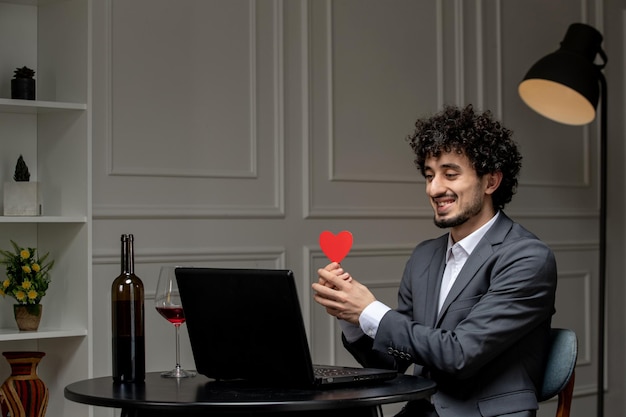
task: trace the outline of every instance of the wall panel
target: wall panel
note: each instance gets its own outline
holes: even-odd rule
[[[310,47],[309,66],[310,136],[308,140],[308,189],[304,191],[308,202],[306,217],[347,217],[355,215],[379,217],[414,215],[416,205],[424,207],[424,201],[415,198],[415,183],[418,179],[409,147],[405,139],[412,130],[416,117],[435,110],[438,96],[437,84],[432,81],[438,79],[437,65],[441,44],[433,43],[439,29],[431,17],[436,11],[435,3],[397,1],[392,8],[378,1],[309,2],[309,39],[302,42]],[[372,200],[366,196],[374,190],[380,199]]]
[[[258,2],[247,0],[202,2],[184,1],[175,4],[167,1],[121,2],[109,0],[108,40],[106,78],[107,82],[106,129],[94,148],[101,157],[95,164],[94,183],[99,190],[94,199],[94,214],[108,217],[141,216],[198,216],[239,215],[280,216],[284,214],[283,175],[284,142],[282,132],[282,17],[277,2]],[[142,198],[137,200],[137,190],[142,190]],[[138,21],[142,23],[142,30],[137,30]]]

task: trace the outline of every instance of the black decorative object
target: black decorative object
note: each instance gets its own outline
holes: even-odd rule
[[[13,181],[5,181],[3,193],[4,201],[4,216],[33,216],[41,214],[41,210],[39,186],[37,181],[31,183],[30,178],[31,175],[22,155],[20,155],[17,161],[13,177]]]
[[[20,155],[17,161],[15,172],[13,177],[16,182],[28,182],[30,179],[30,173],[28,168],[24,160],[22,155]]]
[[[35,71],[25,66],[14,70],[14,79],[11,80],[11,98],[14,99],[35,100],[36,94],[36,87],[34,78]]]

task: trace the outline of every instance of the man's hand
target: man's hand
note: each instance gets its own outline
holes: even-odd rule
[[[315,292],[314,296],[314,300],[325,308],[327,312],[331,315],[359,326],[359,318],[363,310],[370,304],[376,300],[374,296],[367,287],[355,280],[336,263],[331,263],[324,268],[318,270],[318,282],[311,285]]]

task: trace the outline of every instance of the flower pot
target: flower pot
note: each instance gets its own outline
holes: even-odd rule
[[[16,99],[35,100],[36,94],[36,88],[34,79],[21,78],[11,79],[11,98]]]
[[[14,307],[14,314],[17,326],[18,326],[19,330],[26,331],[34,331],[38,330],[39,324],[41,319],[43,306],[40,304],[15,304]]]
[[[19,182],[15,181],[6,181],[4,184],[4,216],[33,216],[40,215],[40,202],[38,182],[33,182],[23,181]]]
[[[12,417],[44,417],[47,408],[49,395],[49,391],[46,385],[38,376],[36,372],[38,363],[45,354],[44,352],[3,352],[3,354],[11,366],[11,374],[0,387],[1,408],[2,416],[10,415]]]

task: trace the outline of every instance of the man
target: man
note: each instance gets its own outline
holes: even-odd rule
[[[376,300],[373,294],[335,262],[318,271],[319,281],[313,284],[315,300],[341,321],[344,345],[363,366],[393,368],[404,373],[410,364],[415,364],[414,372],[437,381],[438,390],[431,399],[407,403],[401,414],[408,416],[470,417],[475,416],[535,416],[538,406],[536,394],[540,387],[549,343],[551,318],[555,311],[556,265],[552,251],[534,235],[501,212],[515,192],[522,159],[511,137],[512,132],[493,119],[489,112],[478,113],[469,105],[464,108],[448,107],[430,118],[418,120],[409,141],[416,156],[415,162],[426,181],[426,192],[434,211],[434,221],[437,226],[449,229],[449,233],[418,245],[407,262],[399,289],[397,310],[392,309]]]

